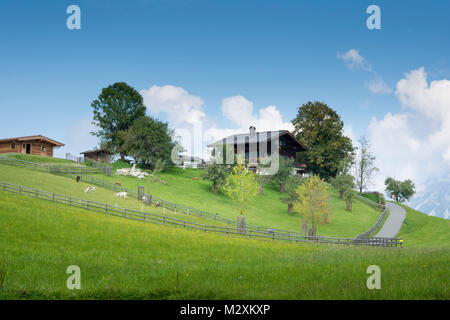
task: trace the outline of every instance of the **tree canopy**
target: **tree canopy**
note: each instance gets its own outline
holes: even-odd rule
[[[118,82],[103,89],[97,99],[91,103],[93,110],[93,124],[101,129],[91,134],[98,136],[101,140],[103,145],[106,146],[115,153],[120,153],[122,159],[124,159],[126,152],[124,148],[126,133],[134,121],[145,115],[146,108],[143,103],[143,99],[139,92],[124,82]]]
[[[168,124],[152,118],[148,116],[143,116],[134,122],[127,132],[125,140],[124,149],[128,154],[134,158],[136,162],[141,164],[145,167],[153,169],[159,159],[168,164],[171,164],[171,154],[172,148],[176,145],[173,141],[173,131],[168,128]]]
[[[343,122],[338,114],[324,103],[320,102],[309,102],[299,107],[297,115],[292,121],[294,128],[293,133],[299,141],[307,147],[307,151],[297,153],[297,162],[306,164],[309,171],[327,180],[328,178],[333,177],[341,170],[342,159],[346,158],[353,150],[351,139],[343,135]]]
[[[257,194],[257,184],[253,172],[248,170],[243,164],[238,164],[234,166],[232,171],[227,178],[224,188],[225,194],[237,205],[240,215],[243,215],[246,210],[252,202]]]
[[[394,198],[396,202],[404,202],[410,199],[415,193],[415,184],[409,179],[402,181],[396,180],[388,176],[385,181],[386,191],[390,196]]]

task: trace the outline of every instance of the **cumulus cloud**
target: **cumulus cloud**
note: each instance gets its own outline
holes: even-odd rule
[[[420,185],[427,178],[441,176],[450,170],[450,81],[446,79],[428,82],[424,68],[419,68],[408,73],[397,83],[395,92],[403,107],[401,112],[394,114],[389,112],[380,120],[373,118],[369,127],[370,139],[381,171],[377,183],[378,189],[383,189],[383,179],[387,176],[392,176],[400,179],[411,178]]]
[[[143,97],[144,103],[149,111],[154,114],[158,114],[162,112],[167,114],[169,121],[176,125],[179,125],[185,122],[191,124],[195,124],[201,122],[205,116],[203,109],[204,102],[200,97],[190,94],[183,88],[170,85],[162,86],[155,85],[147,89],[141,90],[140,93]]]
[[[350,50],[343,54],[337,53],[337,58],[342,60],[346,62],[346,66],[350,69],[355,70],[360,70],[371,71],[372,69],[371,65],[359,54],[359,50],[354,49],[350,49]]]
[[[222,128],[217,125],[212,119],[207,116],[204,110],[204,102],[201,97],[193,95],[188,92],[183,88],[170,85],[160,86],[155,86],[139,91],[144,99],[144,103],[149,111],[153,114],[157,115],[161,113],[166,114],[171,127],[175,129],[175,134],[182,145],[188,154],[208,158],[206,145],[229,135],[246,132],[251,125],[255,126],[258,131],[279,130],[292,130],[294,126],[289,122],[284,122],[281,114],[276,106],[270,105],[255,111],[253,103],[243,96],[239,95],[234,96],[223,99],[221,105],[221,110],[223,117],[229,120],[229,126]]]

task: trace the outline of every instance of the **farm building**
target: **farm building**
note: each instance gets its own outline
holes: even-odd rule
[[[64,144],[41,135],[35,135],[33,136],[28,136],[12,138],[4,139],[0,139],[0,153],[16,153],[37,155],[42,156],[53,157],[53,150],[60,147],[64,146]]]
[[[99,149],[97,150],[90,150],[82,152],[79,154],[83,154],[85,158],[88,158],[99,162],[108,163],[110,162],[111,156],[114,153],[106,149]]]
[[[224,145],[230,148],[235,156],[239,154],[245,155],[245,159],[249,162],[249,167],[256,169],[258,160],[271,156],[273,150],[277,150],[280,157],[287,160],[294,160],[293,166],[296,174],[301,175],[305,174],[306,170],[306,165],[297,163],[295,161],[297,152],[301,152],[306,151],[306,147],[297,140],[292,133],[286,130],[269,131],[261,132],[257,132],[255,127],[251,126],[248,133],[232,135],[208,145],[208,147],[216,148],[220,153]]]

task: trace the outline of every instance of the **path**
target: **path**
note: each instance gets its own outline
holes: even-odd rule
[[[380,237],[391,238],[395,237],[400,230],[401,227],[406,215],[406,210],[402,207],[396,204],[390,202],[386,202],[387,207],[389,211],[389,215],[381,229],[374,237]]]

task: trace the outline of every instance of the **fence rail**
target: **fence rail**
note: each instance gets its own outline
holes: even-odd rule
[[[11,158],[4,156],[0,156],[0,163],[17,166],[29,168],[40,171],[44,172],[55,173],[65,173],[82,174],[86,174],[91,173],[89,174],[105,173],[105,170],[101,168],[97,168],[79,167],[75,166],[71,167],[67,167],[51,164],[38,163],[29,161]]]
[[[325,243],[353,245],[361,245],[391,247],[402,247],[402,240],[397,238],[375,238],[365,239],[343,238],[328,237],[303,235],[299,236],[292,233],[280,235],[267,231],[259,231],[248,229],[245,230],[219,226],[206,225],[178,219],[148,212],[132,210],[97,202],[75,198],[67,196],[0,181],[0,191],[14,193],[44,200],[48,200],[54,202],[117,216],[146,222],[181,227],[185,229],[196,230],[207,232],[215,232],[230,235],[234,235],[250,239],[269,240],[277,240],[294,242]]]

